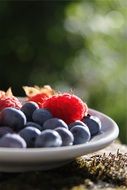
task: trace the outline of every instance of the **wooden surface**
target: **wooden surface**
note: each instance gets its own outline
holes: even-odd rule
[[[118,142],[114,142],[108,147],[102,150],[95,153],[80,157],[75,160],[71,163],[60,168],[48,171],[40,171],[25,173],[18,173],[14,174],[0,173],[0,190],[38,190],[84,190],[89,189],[96,190],[103,189],[110,190],[114,190],[127,189],[127,146],[123,145]]]

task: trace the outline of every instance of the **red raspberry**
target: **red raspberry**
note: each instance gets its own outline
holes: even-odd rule
[[[1,110],[7,107],[11,107],[19,109],[23,106],[22,105],[18,99],[19,98],[17,98],[13,96],[9,97],[10,96],[2,96],[0,100],[0,110]]]
[[[28,98],[29,102],[30,101],[36,102],[39,106],[41,108],[44,102],[48,97],[48,95],[44,93],[40,93],[38,94],[37,94],[33,96]]]
[[[68,124],[69,124],[77,120],[81,120],[87,113],[88,109],[86,104],[78,97],[74,95],[72,95],[68,93],[63,93],[65,94],[61,94],[55,95],[47,99],[43,104],[43,108],[45,108],[49,110],[52,114],[55,117],[59,118],[63,120]]]

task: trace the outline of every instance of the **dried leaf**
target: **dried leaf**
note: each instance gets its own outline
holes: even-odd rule
[[[57,93],[48,85],[44,85],[43,87],[36,86],[36,85],[33,87],[27,86],[23,86],[24,91],[25,91],[26,96],[31,97],[39,93],[44,93],[48,95],[49,96],[51,96]]]
[[[5,95],[10,97],[14,95],[13,94],[10,86],[7,91],[6,90]]]
[[[26,96],[31,97],[37,94],[38,92],[39,94],[39,90],[33,87],[23,86],[23,88],[25,92]]]
[[[5,92],[1,90],[0,91],[0,97],[1,99],[4,95],[5,97]]]

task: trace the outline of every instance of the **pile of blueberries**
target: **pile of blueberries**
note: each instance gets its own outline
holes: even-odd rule
[[[91,116],[89,115],[85,117],[84,117],[82,121],[78,120],[68,125],[61,119],[57,118],[54,118],[50,112],[47,109],[39,108],[37,103],[30,101],[25,103],[24,104],[20,110],[13,108],[12,107],[3,109],[0,113],[0,147],[23,148],[28,148],[49,147],[53,147],[68,146],[86,143],[89,142],[92,137],[100,133],[101,131],[101,122],[99,118],[95,116]]]

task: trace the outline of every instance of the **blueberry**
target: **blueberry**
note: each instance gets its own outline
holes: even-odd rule
[[[70,124],[69,125],[69,129],[70,129],[75,126],[78,125],[80,125],[85,126],[85,125],[82,121],[78,120],[76,120],[76,121]]]
[[[62,145],[62,141],[61,137],[58,133],[57,131],[48,129],[43,131],[42,131],[40,135],[36,138],[35,145],[35,147],[60,147]]]
[[[54,129],[58,127],[62,127],[68,129],[68,125],[61,119],[55,118],[50,118],[52,119],[48,119],[48,120],[44,122],[43,127],[43,129]]]
[[[0,114],[0,119],[3,125],[11,127],[15,132],[16,130],[16,132],[22,129],[26,123],[26,117],[24,113],[20,110],[13,108],[6,108],[2,110]]]
[[[24,139],[17,134],[9,134],[9,133],[5,135],[1,138],[0,139],[0,147],[4,147],[15,148],[26,148],[26,143]]]
[[[61,137],[62,139],[62,146],[69,146],[73,144],[74,138],[74,137],[71,132],[67,129],[62,127],[59,127],[54,130],[57,131]]]
[[[27,127],[23,129],[19,132],[19,135],[26,141],[27,147],[34,147],[34,143],[36,138],[37,138],[37,136],[41,134],[41,131],[40,130],[33,127]]]
[[[91,116],[89,117],[85,117],[83,120],[83,121],[88,127],[90,131],[91,135],[92,136],[97,135],[101,130],[101,122],[99,118],[95,116]]]
[[[52,114],[46,109],[38,108],[40,109],[35,110],[33,113],[32,117],[34,122],[39,123],[37,124],[43,125],[44,122],[49,119],[52,118]]]
[[[39,129],[41,132],[43,128],[42,127],[42,126],[34,122],[27,122],[25,126],[26,127],[33,127]]]
[[[30,102],[27,102],[21,107],[21,111],[26,115],[27,121],[32,121],[32,116],[33,112],[37,109],[39,109],[39,107],[37,103],[36,102],[28,101]]]
[[[72,127],[70,130],[72,133],[74,137],[74,142],[73,143],[74,145],[78,144],[82,144],[88,142],[90,140],[91,136],[90,132],[88,128],[81,125],[79,125]]]
[[[6,134],[9,133],[14,133],[14,132],[10,127],[6,126],[0,126],[0,137],[1,137]]]

